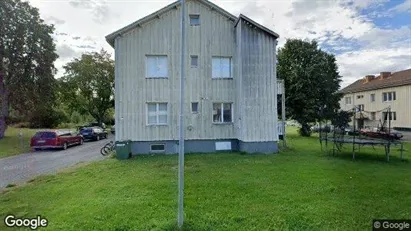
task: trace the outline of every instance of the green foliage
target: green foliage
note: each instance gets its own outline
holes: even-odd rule
[[[65,76],[59,80],[59,99],[72,111],[76,111],[83,115],[90,114],[96,121],[101,122],[105,119],[110,108],[114,108],[114,62],[106,51],[102,50],[99,53],[97,52],[83,54],[80,59],[75,59],[65,65]]]
[[[278,65],[277,70],[279,79],[284,79],[285,83],[286,101],[286,114],[289,119],[296,119],[302,126],[299,134],[309,137],[310,133],[308,124],[314,122],[324,119],[331,119],[334,115],[334,111],[339,108],[339,101],[342,96],[338,91],[341,80],[341,76],[339,76],[338,69],[334,55],[326,53],[320,49],[315,41],[309,42],[296,39],[288,39],[283,48],[279,49],[278,56]]]
[[[46,127],[58,121],[50,121],[58,118],[50,115],[55,104],[55,93],[56,81],[53,75],[56,70],[53,63],[58,57],[55,51],[55,45],[52,36],[54,29],[53,25],[47,25],[40,17],[38,9],[31,6],[28,2],[24,2],[20,0],[2,0],[0,3],[0,48],[0,61],[0,73],[4,73],[5,77],[5,83],[8,94],[6,96],[8,108],[13,108],[15,114],[23,118],[24,121],[29,121],[37,126],[41,126]],[[41,119],[38,121],[33,121],[33,119]]]
[[[349,123],[350,122],[353,115],[353,112],[347,111],[338,111],[331,120],[332,124],[337,128],[343,129],[348,127]]]

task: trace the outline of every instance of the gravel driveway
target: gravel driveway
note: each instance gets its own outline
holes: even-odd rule
[[[113,136],[109,136],[108,139],[97,141],[86,142],[82,145],[70,147],[66,150],[46,151],[42,151],[27,153],[0,159],[0,189],[9,184],[14,184],[24,182],[39,175],[46,174],[51,174],[55,173],[59,170],[76,164],[80,162],[87,162],[101,160],[105,158],[100,154],[100,150],[105,144],[111,140],[115,140]]]

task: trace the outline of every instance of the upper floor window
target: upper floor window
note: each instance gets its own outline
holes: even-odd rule
[[[196,55],[192,55],[191,58],[191,67],[198,67],[198,56]]]
[[[357,99],[360,99],[364,97],[363,95],[357,95]]]
[[[357,105],[357,109],[360,111],[364,111],[364,104],[359,104],[361,105]]]
[[[345,104],[351,104],[351,97],[345,97]]]
[[[375,101],[375,94],[371,94],[370,97],[370,101],[373,102]]]
[[[146,58],[146,78],[168,78],[168,60],[166,55],[147,55]]]
[[[190,24],[191,26],[195,26],[200,25],[200,15],[195,14],[191,14],[190,16],[189,14],[190,20]]]
[[[198,103],[199,102],[192,102],[191,105],[191,109],[192,113],[198,113],[199,112]]]
[[[232,103],[213,103],[213,122],[216,123],[228,123],[232,122]]]
[[[383,102],[390,101],[395,101],[396,99],[396,92],[385,92],[383,93],[382,94]]]
[[[230,57],[218,57],[214,56],[213,58],[212,56],[212,78],[232,78],[232,58]]]
[[[168,110],[167,103],[147,103],[147,124],[150,125],[166,125],[168,122]]]

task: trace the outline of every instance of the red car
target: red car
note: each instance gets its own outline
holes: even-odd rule
[[[66,150],[69,146],[78,145],[82,145],[84,141],[83,142],[83,137],[79,134],[73,133],[69,131],[53,130],[55,131],[40,131],[35,134],[31,139],[30,145],[32,149],[36,150],[47,149],[61,149]]]

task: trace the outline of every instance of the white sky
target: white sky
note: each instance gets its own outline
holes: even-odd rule
[[[240,12],[271,29],[280,35],[279,47],[283,46],[286,38],[301,38],[316,39],[325,50],[335,52],[340,73],[343,77],[343,87],[348,84],[368,74],[376,74],[382,71],[396,71],[411,68],[411,23],[398,27],[389,26],[384,28],[378,27],[368,15],[360,14],[363,10],[374,9],[387,0],[356,0],[352,3],[348,0],[249,0],[213,0],[212,2],[220,6],[234,15],[238,15]],[[164,0],[50,0],[28,0],[32,5],[40,9],[40,14],[46,22],[55,24],[56,34],[57,51],[60,57],[56,62],[59,76],[63,75],[62,65],[86,51],[97,51],[103,48],[112,53],[113,49],[105,42],[105,36],[173,2]],[[406,1],[386,11],[394,14],[409,11],[411,7],[411,0]],[[372,11],[375,16],[379,11]]]

